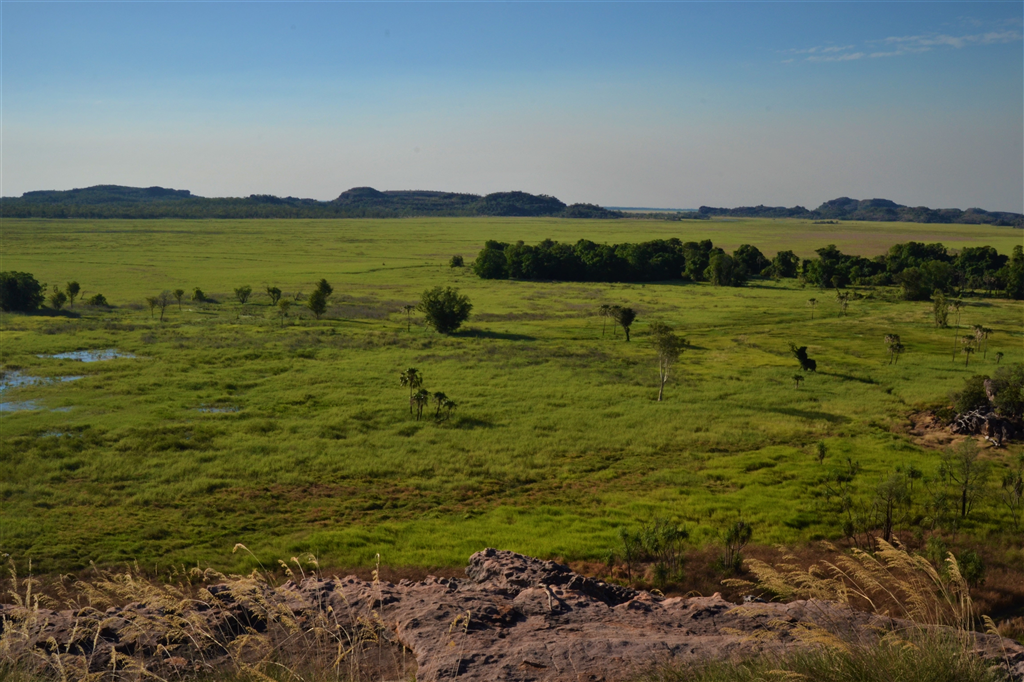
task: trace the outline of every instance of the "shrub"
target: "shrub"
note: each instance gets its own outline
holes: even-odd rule
[[[29,273],[9,271],[0,273],[0,309],[6,312],[16,311],[21,312],[29,312],[37,309],[44,301],[43,286]]]
[[[472,306],[467,296],[459,294],[457,289],[449,287],[436,287],[424,292],[417,309],[424,314],[427,323],[434,327],[439,333],[448,334],[455,332],[469,317]]]
[[[451,257],[449,264],[451,268],[459,268],[464,267],[464,261],[463,256],[459,255],[455,255]]]
[[[87,303],[92,306],[103,307],[110,307],[108,302],[104,295],[100,293],[97,293],[87,299]]]
[[[966,379],[962,390],[951,394],[951,398],[955,412],[960,414],[990,405],[985,389],[984,382],[989,377],[978,375]]]
[[[1016,363],[1016,364],[1000,367],[996,372],[993,379],[995,394],[993,401],[994,405],[1000,413],[1007,417],[1018,418],[1024,414],[1024,363]]]

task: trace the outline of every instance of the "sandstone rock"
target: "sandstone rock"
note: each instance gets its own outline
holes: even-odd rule
[[[471,556],[466,580],[428,578],[422,582],[371,583],[353,577],[325,580],[313,577],[275,587],[263,584],[211,586],[198,607],[181,614],[170,608],[139,603],[89,615],[104,636],[75,644],[85,625],[80,611],[29,612],[10,605],[0,607],[0,621],[30,636],[29,644],[46,650],[50,637],[62,651],[91,647],[87,657],[95,671],[106,667],[113,650],[139,659],[150,669],[171,673],[228,665],[228,649],[254,633],[271,632],[276,624],[291,623],[298,632],[312,632],[335,623],[350,633],[367,633],[378,640],[392,639],[412,652],[419,682],[453,679],[472,681],[536,682],[560,680],[616,681],[630,679],[636,672],[660,663],[729,658],[805,646],[807,627],[820,627],[849,639],[871,641],[880,631],[900,623],[821,601],[733,604],[719,596],[665,599],[578,575],[563,565],[490,548]],[[1016,680],[1024,680],[1024,647],[994,636],[977,635],[977,648],[1004,662]],[[207,650],[197,651],[201,640],[184,638],[168,651],[168,626],[180,620],[223,639]],[[298,647],[306,640],[295,636]]]

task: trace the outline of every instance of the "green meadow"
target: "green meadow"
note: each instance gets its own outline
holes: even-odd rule
[[[874,256],[903,241],[939,241],[952,248],[988,244],[1009,255],[1022,231],[989,226],[874,223],[813,224],[794,220],[725,220],[684,222],[441,218],[393,220],[99,221],[4,220],[1,269],[32,272],[41,283],[80,282],[84,295],[71,311],[0,315],[3,369],[41,378],[82,377],[6,389],[1,400],[36,408],[0,413],[0,550],[45,572],[136,560],[149,570],[184,564],[239,570],[254,560],[231,549],[242,542],[266,564],[308,552],[337,567],[370,565],[378,553],[389,566],[456,566],[486,546],[572,560],[601,560],[617,546],[618,530],[660,516],[687,526],[694,544],[714,543],[738,517],[752,523],[758,545],[842,537],[838,520],[823,509],[821,482],[827,470],[850,458],[863,466],[856,485],[865,498],[894,468],[915,466],[928,478],[938,469],[938,452],[917,446],[905,432],[909,414],[940,404],[972,374],[994,372],[997,351],[1006,363],[1024,361],[1024,304],[1001,298],[967,297],[960,326],[981,324],[994,330],[986,355],[952,360],[954,330],[934,327],[931,302],[901,302],[895,290],[856,288],[845,317],[831,294],[790,281],[758,281],[736,289],[691,283],[589,284],[482,280],[447,263],[453,254],[471,261],[487,239],[622,242],[660,238],[709,239],[728,250],[749,242],[769,256],[784,248],[806,257],[831,242],[847,253]],[[462,331],[446,338],[403,312],[427,287],[454,285],[471,298],[474,312]],[[452,419],[440,424],[411,417],[398,372],[417,367],[430,391],[443,391],[459,404]],[[691,343],[671,372],[663,403],[657,403],[657,363],[644,329],[654,320],[667,322]],[[334,285],[330,311],[320,322],[298,304],[283,320],[262,292],[267,284],[307,295],[321,277]],[[987,502],[964,528],[974,538],[1001,543],[1010,531],[1007,510]],[[165,290],[201,288],[215,302],[172,304],[161,323],[143,301]],[[596,313],[601,304],[631,305],[639,312],[630,344]],[[819,369],[797,387],[789,342],[807,346]],[[135,356],[87,363],[45,357],[63,352],[108,348]],[[898,333],[908,351],[891,366],[883,336]],[[1022,448],[985,452],[998,470]],[[104,293],[113,309],[91,308],[80,301]],[[231,292],[244,284],[256,291],[245,306]],[[829,448],[824,464],[813,453],[819,440]]]

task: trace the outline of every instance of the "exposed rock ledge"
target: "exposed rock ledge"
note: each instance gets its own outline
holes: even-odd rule
[[[826,602],[759,603],[736,606],[717,596],[666,599],[584,577],[559,564],[490,548],[472,555],[465,580],[429,578],[421,582],[371,583],[353,577],[326,580],[308,578],[246,596],[242,591],[218,584],[210,588],[189,615],[201,617],[214,631],[242,634],[244,623],[258,631],[266,617],[259,610],[278,608],[294,616],[299,625],[330,609],[350,629],[359,618],[365,624],[368,615],[413,653],[419,682],[447,679],[517,682],[559,680],[615,681],[628,679],[638,671],[663,662],[729,658],[801,646],[800,632],[812,623],[851,638],[870,638],[894,622]],[[94,667],[106,667],[111,650],[143,657],[157,667],[193,665],[194,660],[216,665],[212,652],[189,652],[187,641],[171,653],[140,633],[160,613],[167,616],[167,607],[138,603],[108,609],[92,659]],[[66,650],[75,622],[86,614],[65,611],[41,613],[33,640],[41,647],[52,636]],[[978,650],[1008,665],[1014,680],[1024,680],[1024,647],[994,636],[977,635]],[[11,628],[19,621],[18,607],[2,606],[0,612]]]

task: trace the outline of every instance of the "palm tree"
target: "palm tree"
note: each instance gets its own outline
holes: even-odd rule
[[[426,389],[420,388],[412,397],[412,402],[416,407],[416,419],[418,420],[421,418],[423,409],[429,402],[430,398],[430,394]]]
[[[894,364],[894,358],[897,346],[902,348],[899,334],[887,334],[884,338],[885,342],[890,353],[889,365]]]
[[[815,307],[817,304],[817,299],[815,298],[811,298],[807,301],[812,310],[811,318],[812,322],[814,318],[814,311]]]
[[[607,319],[610,315],[611,306],[607,304],[602,304],[599,308],[599,315],[603,318],[602,331],[602,337],[605,337]]]
[[[1004,356],[1004,353],[1001,351],[995,353],[996,364],[999,364],[1001,360]]]
[[[179,307],[179,312],[181,309],[181,303],[184,296],[186,292],[180,288],[173,291],[172,294],[176,300]]]
[[[973,340],[967,337],[963,337],[962,341],[964,345],[961,351],[965,356],[965,367],[969,366],[969,361],[970,355],[974,353],[975,349],[973,345]]]
[[[951,304],[955,312],[956,318],[954,328],[954,339],[952,360],[955,362],[957,351],[957,343],[959,339],[959,332],[960,316],[963,303],[961,299],[956,299]]]
[[[415,310],[416,306],[408,304],[403,306],[403,310],[407,315],[407,332],[411,332],[411,312]]]
[[[423,378],[416,368],[410,368],[400,373],[400,382],[401,386],[409,388],[410,392],[410,414],[413,414],[414,394],[417,389],[422,388]]]
[[[436,404],[435,416],[435,420],[439,420],[440,415],[440,411],[444,403],[449,400],[447,396],[442,392],[438,391],[433,394],[432,397]]]
[[[797,374],[798,375],[793,375],[793,379],[797,388],[799,388],[800,383],[804,381],[805,380],[804,376]]]

